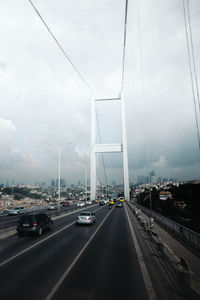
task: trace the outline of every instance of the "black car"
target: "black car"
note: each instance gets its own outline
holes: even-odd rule
[[[42,236],[43,231],[48,230],[52,230],[53,228],[53,223],[52,219],[45,214],[43,213],[38,213],[36,214],[31,214],[23,215],[20,219],[17,226],[17,231],[19,235],[28,233],[29,234],[33,233],[40,236],[41,234]]]

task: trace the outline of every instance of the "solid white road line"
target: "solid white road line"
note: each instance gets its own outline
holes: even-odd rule
[[[63,274],[57,282],[53,288],[50,292],[45,299],[45,300],[49,300],[54,296],[56,292],[59,288],[60,286],[66,278],[70,272],[71,270],[77,262],[78,261],[80,257],[83,253],[94,237],[97,233],[108,217],[112,211],[111,209],[110,211],[92,235],[88,241],[85,245],[77,255],[74,259],[70,265]]]
[[[44,242],[54,236],[71,226],[77,222],[75,221],[69,224],[57,231],[43,239],[39,241],[27,248],[21,251],[15,255],[6,260],[1,263],[0,262],[0,267],[2,267],[2,266],[16,258],[30,250]],[[103,207],[101,207],[95,210],[93,211],[95,212],[101,209]]]
[[[146,267],[142,253],[136,237],[130,218],[128,214],[126,204],[125,206],[125,210],[127,217],[131,233],[134,244],[136,250],[139,263],[141,270],[141,271],[146,288],[148,296],[150,300],[156,300],[157,298],[153,287],[149,275],[148,271]]]
[[[2,267],[2,266],[16,258],[30,250],[39,245],[45,241],[56,235],[67,228],[76,223],[77,222],[72,222],[61,229],[43,239],[39,241],[27,248],[21,251],[15,255],[4,261],[5,262],[0,263],[0,267]]]

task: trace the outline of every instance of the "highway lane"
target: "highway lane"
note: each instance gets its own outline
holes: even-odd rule
[[[5,215],[1,215],[0,218],[0,230],[9,228],[10,227],[15,226],[21,215],[12,216],[8,216],[7,214]],[[45,212],[45,213],[49,211],[46,209],[42,209],[40,210],[34,210],[30,211],[30,213],[41,212]]]
[[[130,213],[134,226],[134,230],[143,253],[139,255],[132,237],[129,223],[124,209],[114,208],[110,211],[107,206],[103,207],[97,206],[96,217],[97,215],[97,223],[91,226],[78,226],[73,224],[77,214],[70,215],[55,221],[55,229],[39,238],[24,237],[20,238],[13,237],[12,240],[7,239],[7,245],[0,254],[0,276],[1,288],[0,300],[9,299],[54,299],[86,300],[95,299],[135,299],[148,300],[149,291],[146,288],[146,283],[144,279],[144,275],[141,271],[141,261],[147,265],[151,281],[156,292],[156,298],[149,299],[186,299],[180,291],[181,283],[172,284],[176,276],[168,270],[169,266],[166,263],[152,247],[151,243],[138,223]],[[18,253],[30,246],[29,250],[14,258],[10,261],[2,265],[5,260],[13,255]]]
[[[47,294],[63,272],[66,267],[70,263],[87,241],[94,231],[100,221],[101,222],[108,212],[108,207],[97,207],[98,211],[96,213],[97,219],[97,223],[92,226],[80,226],[72,225],[33,248],[0,267],[1,299],[12,299],[16,298],[23,299],[44,299]],[[48,233],[40,238],[40,236],[32,245],[45,238],[48,237]],[[76,213],[73,218],[72,223],[76,220]],[[28,245],[26,239],[22,238],[27,246]],[[20,247],[16,252],[20,251]]]
[[[78,254],[107,215],[110,214],[105,222],[95,236],[71,271],[69,276],[60,288],[55,296],[56,299],[91,299],[84,296],[88,293],[91,293],[91,287],[94,295],[93,299],[111,299],[111,295],[123,295],[128,292],[129,297],[137,296],[137,299],[148,299],[134,247],[128,227],[124,210],[115,208],[110,212],[107,206],[101,208],[96,212],[97,222],[92,226],[80,226],[72,225],[59,233],[0,267],[1,299],[44,299],[49,293],[56,283]],[[72,298],[71,292],[76,291],[76,297]],[[102,298],[102,289],[105,294]],[[19,248],[16,252],[20,251],[20,246]]]
[[[0,264],[3,260],[4,261],[10,257],[32,245],[37,242],[39,238],[34,235],[17,236],[17,232],[13,235],[4,239],[0,242]],[[75,211],[73,212],[67,211],[71,214],[67,215],[63,215],[58,216],[56,220],[53,221],[53,231],[46,231],[41,238],[45,238],[56,232],[61,229],[65,226],[73,222],[75,222],[76,218],[79,213],[79,212]],[[99,207],[100,206],[96,205],[92,207],[87,207],[83,209],[80,210],[82,211],[87,210],[92,211],[99,210]]]
[[[102,299],[106,300],[115,299],[139,299],[146,300],[148,297],[138,261],[137,255],[130,232],[124,209],[117,208],[113,208],[110,215],[78,261],[53,297],[55,300],[59,299],[82,300],[95,299],[99,300]]]
[[[14,216],[2,215],[0,217],[0,230],[4,230],[14,226],[16,225],[21,215]],[[27,213],[34,213],[41,212],[45,213],[50,216],[58,214],[58,211],[56,210],[41,209],[37,210],[33,210]],[[75,204],[73,205],[68,206],[70,207],[61,207],[60,212],[62,213],[67,212],[71,210],[72,210],[77,207]]]

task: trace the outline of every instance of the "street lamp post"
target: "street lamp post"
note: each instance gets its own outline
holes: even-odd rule
[[[147,159],[148,167],[149,187],[149,197],[150,205],[149,209],[150,208],[149,223],[150,228],[152,228],[153,224],[152,211],[152,199],[151,195],[152,197],[151,192],[151,183],[150,168],[150,162],[149,153],[149,149],[147,146]]]
[[[86,168],[85,181],[85,205],[87,201],[87,166]]]
[[[60,167],[61,153],[61,149],[59,146],[58,151],[58,211],[60,214]]]

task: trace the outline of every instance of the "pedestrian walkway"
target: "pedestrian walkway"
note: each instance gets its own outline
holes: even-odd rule
[[[191,286],[200,296],[200,258],[196,255],[188,248],[185,246],[174,237],[171,234],[156,223],[154,222],[153,228],[152,230],[159,240],[161,242],[164,244],[165,250],[169,258],[176,264],[180,264],[180,259],[181,257],[185,259],[189,266],[190,277],[191,281]],[[149,216],[145,215],[141,210],[140,212],[141,217],[145,222],[146,224],[149,223]]]

